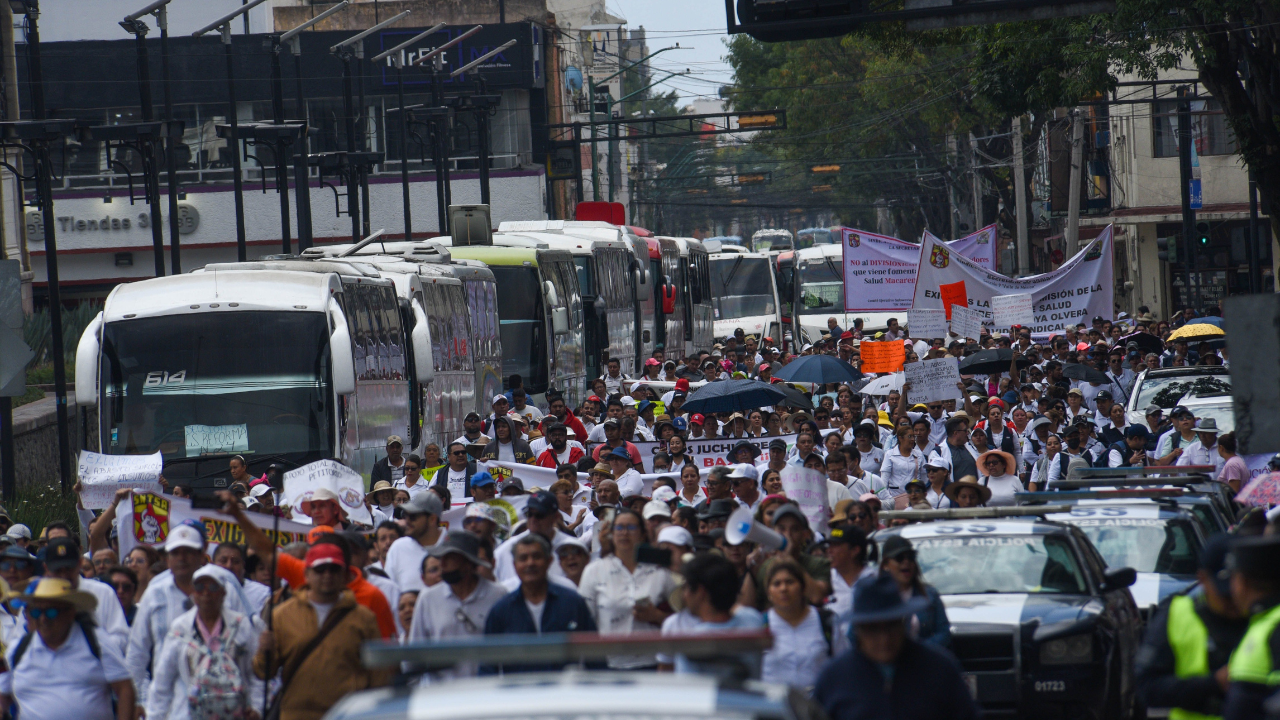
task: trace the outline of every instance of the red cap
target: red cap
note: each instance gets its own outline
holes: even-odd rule
[[[705,422],[705,417],[701,414],[693,414],[688,421],[692,424],[696,424],[703,425]]]
[[[650,358],[644,362],[646,366],[659,366],[662,364],[655,358]]]
[[[334,528],[327,525],[319,525],[312,528],[307,535],[307,542],[310,544],[315,543],[321,536],[335,533]]]
[[[675,390],[688,392],[689,388],[689,383],[688,379],[684,378],[679,378],[676,382],[674,388]]]
[[[849,340],[854,339],[853,333],[850,331],[844,331],[840,337],[841,340]]]
[[[587,398],[588,402],[589,401],[598,403],[603,401],[596,395],[592,395]]]
[[[768,363],[761,363],[756,370],[759,372],[763,372],[766,370],[771,369],[772,366]]]
[[[322,565],[331,564],[347,567],[340,548],[330,543],[322,543],[310,546],[305,558],[305,567],[309,569]]]

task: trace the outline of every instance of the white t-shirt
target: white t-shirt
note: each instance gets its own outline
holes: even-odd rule
[[[62,720],[69,717],[78,720],[113,720],[112,696],[109,684],[130,678],[119,648],[115,642],[103,642],[105,633],[98,630],[100,658],[94,657],[83,632],[78,626],[73,626],[70,635],[57,650],[50,650],[34,630],[30,645],[16,668],[0,676],[0,693],[13,696],[20,707],[23,720]],[[17,644],[9,648],[7,656],[11,667]]]
[[[461,470],[454,470],[451,466],[448,470],[447,481],[447,486],[452,498],[465,499],[464,494],[466,489],[467,475],[467,470],[465,467]]]
[[[402,592],[425,590],[421,577],[423,559],[427,556],[427,547],[423,546],[414,538],[407,536],[396,539],[388,550],[384,568],[389,577],[399,588]],[[443,530],[440,534],[441,541],[447,536]]]
[[[545,599],[539,603],[535,603],[531,602],[526,599],[525,604],[531,614],[532,620],[538,634],[541,635],[541,619],[546,602]]]
[[[334,608],[334,603],[318,603],[313,601],[309,601],[316,613],[317,617],[317,627],[323,627],[325,621],[330,612]]]
[[[773,646],[763,653],[761,679],[766,682],[778,683],[800,688],[808,688],[813,686],[821,669],[829,659],[848,649],[848,642],[844,635],[833,628],[830,645],[825,636],[818,610],[810,605],[805,618],[794,628],[772,609],[767,612],[767,623],[773,638]]]
[[[515,462],[514,452],[512,443],[504,443],[498,442],[498,461]]]

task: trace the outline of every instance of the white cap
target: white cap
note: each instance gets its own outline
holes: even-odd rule
[[[30,540],[32,537],[32,533],[29,527],[24,524],[19,523],[11,526],[6,534],[12,538],[21,538]]]
[[[203,550],[205,544],[204,539],[199,531],[189,525],[180,525],[170,529],[164,546],[165,552],[171,552],[179,548],[189,548],[197,550]]]
[[[669,525],[661,530],[658,534],[657,541],[659,543],[665,542],[682,547],[692,547],[693,543],[693,539],[690,533],[685,528],[675,525]]]
[[[591,551],[589,547],[580,539],[576,537],[568,536],[567,537],[562,535],[563,538],[555,548],[557,555],[566,548],[576,548],[581,550],[589,555]]]
[[[728,475],[729,478],[749,478],[753,480],[759,480],[758,472],[754,465],[747,463],[740,463],[733,466],[733,470]]]
[[[653,489],[652,500],[655,501],[668,502],[677,498],[677,492],[664,484]]]
[[[252,487],[250,491],[250,496],[254,498],[259,498],[272,490],[272,486],[266,482]]]
[[[620,400],[624,407],[632,407],[638,404],[635,399],[628,395],[623,395]]]
[[[500,401],[507,401],[506,395],[502,394],[497,394],[492,398],[491,404],[494,404]]]
[[[194,573],[192,579],[193,583],[203,578],[208,578],[217,582],[225,591],[227,586],[227,578],[224,571],[218,566],[210,563],[203,566]]]
[[[250,509],[260,504],[258,500],[254,497],[250,496],[246,496],[240,500],[241,504],[247,509]]]
[[[670,507],[664,502],[657,500],[651,500],[644,506],[642,516],[647,520],[656,517],[666,517],[670,518],[672,514]]]

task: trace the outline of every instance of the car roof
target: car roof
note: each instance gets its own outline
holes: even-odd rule
[[[1085,500],[1075,501],[1065,500],[1064,503],[1075,505],[1080,511],[1089,510],[1124,510],[1124,515],[1108,515],[1102,514],[1086,515],[1081,512],[1051,514],[1045,517],[1059,522],[1072,523],[1082,520],[1115,517],[1125,517],[1133,519],[1157,519],[1161,520],[1184,519],[1195,519],[1191,512],[1178,506],[1173,502],[1164,503],[1143,499],[1126,499],[1124,500]]]
[[[568,670],[556,673],[528,673],[456,679],[417,687],[368,691],[347,696],[325,716],[330,720],[383,720],[394,717],[409,720],[477,720],[483,718],[532,717],[594,717],[623,714],[635,717],[683,716],[688,717],[713,717],[791,716],[786,687],[750,681],[740,688],[722,687],[715,678],[703,675]]]
[[[898,528],[885,529],[875,533],[875,537],[881,540],[891,535],[897,535],[910,540],[938,537],[954,537],[958,531],[977,525],[989,526],[995,529],[983,534],[998,535],[1041,535],[1070,534],[1070,528],[1062,523],[1038,518],[1033,516],[1025,517],[957,519],[915,523]]]
[[[1198,375],[1230,375],[1229,369],[1221,366],[1190,366],[1188,367],[1181,367],[1148,369],[1144,371],[1145,376],[1153,378],[1176,376],[1183,375],[1187,376]]]

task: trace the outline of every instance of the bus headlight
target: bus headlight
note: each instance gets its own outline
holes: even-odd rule
[[[1080,634],[1050,641],[1042,645],[1040,649],[1040,662],[1044,665],[1083,664],[1092,661],[1093,649],[1093,639],[1091,634]]]

